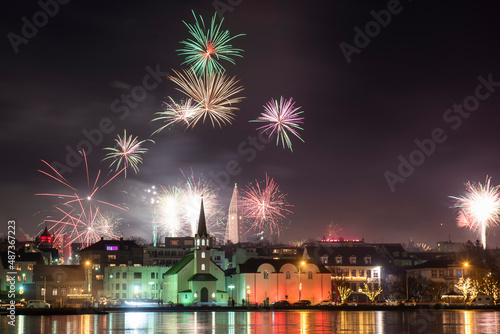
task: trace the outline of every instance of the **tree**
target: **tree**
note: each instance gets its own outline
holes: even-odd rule
[[[383,290],[382,287],[379,287],[378,290],[375,290],[373,284],[374,283],[370,284],[364,283],[364,289],[360,288],[359,288],[358,292],[365,294],[367,296],[371,303],[373,303],[376,297],[381,294]]]
[[[447,292],[448,286],[445,282],[430,281],[429,284],[429,293],[432,300],[440,300],[442,295]]]
[[[413,299],[417,301],[421,300],[427,294],[429,290],[429,279],[421,276],[422,275],[417,275],[419,276],[409,276],[408,279],[408,295],[410,299]]]
[[[500,297],[500,285],[498,281],[489,277],[484,277],[481,286],[481,293],[491,296],[496,304],[499,301]]]
[[[403,298],[406,298],[405,279],[404,275],[396,276],[398,275],[389,275],[381,279],[381,285],[383,288],[382,296],[384,299],[395,300]]]
[[[352,289],[346,286],[337,286],[337,289],[339,293],[339,295],[341,299],[341,304],[345,303],[347,299],[348,299],[352,292]]]
[[[465,279],[462,277],[456,285],[455,283],[455,287],[459,290],[463,297],[465,304],[465,302],[474,300],[477,296],[481,290],[480,284],[477,280],[469,278]]]

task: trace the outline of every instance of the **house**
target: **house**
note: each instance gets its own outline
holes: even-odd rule
[[[33,299],[41,300],[45,300],[53,306],[63,307],[64,306],[71,303],[71,298],[75,296],[89,296],[87,291],[88,281],[86,278],[86,268],[81,265],[60,265],[56,266],[46,265],[36,265],[34,271],[34,276],[36,287],[36,297]]]

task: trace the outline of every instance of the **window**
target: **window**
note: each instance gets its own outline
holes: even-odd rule
[[[118,299],[120,294],[118,293],[116,293],[115,296],[116,299]]]
[[[268,279],[269,277],[269,273],[266,269],[263,274],[264,274],[264,279]]]
[[[155,279],[155,273],[151,273],[151,279]]]
[[[120,288],[120,284],[118,283],[116,284],[115,285],[115,290],[119,290]]]
[[[115,260],[116,260],[116,255],[108,255],[108,261]]]
[[[342,264],[342,257],[340,256],[338,256],[334,259],[336,259],[336,264]]]
[[[444,276],[444,270],[439,270],[439,278],[443,278]]]
[[[56,283],[61,283],[62,281],[62,274],[57,274],[56,277]]]
[[[125,299],[126,299],[127,294],[126,293],[122,293],[122,298]]]
[[[286,271],[286,279],[290,279],[291,278],[290,271]]]
[[[453,276],[453,269],[450,269],[449,272],[449,276]]]
[[[367,276],[365,277],[370,278],[371,278],[371,270],[367,270]]]
[[[205,239],[202,239],[202,246],[205,246]]]
[[[21,271],[22,270],[21,266],[22,265],[18,263],[17,265],[16,263],[15,269],[16,267],[16,271]]]
[[[437,270],[431,270],[431,277],[433,278],[437,278]]]
[[[58,289],[57,288],[53,288],[52,291],[52,296],[57,296],[58,294]]]
[[[462,270],[457,270],[457,277],[462,277]]]
[[[350,257],[350,264],[356,264],[356,257],[352,256],[354,257]]]
[[[17,277],[17,281],[20,282],[21,282],[21,277],[19,274]]]
[[[28,264],[27,266],[27,270],[33,271],[32,270],[34,269],[34,265],[32,264]]]
[[[328,257],[327,256],[323,256],[321,259],[322,264],[327,264],[328,262]]]
[[[201,266],[201,270],[204,271],[205,269],[205,264],[202,264]]]
[[[45,296],[45,290],[42,286],[41,291],[41,296]]]
[[[371,257],[370,256],[366,256],[364,259],[365,264],[371,264]]]
[[[351,277],[356,277],[356,270],[352,270],[351,273]]]
[[[352,291],[356,292],[357,291],[356,287],[356,283],[351,283],[351,287]]]
[[[379,277],[378,273],[379,275],[378,271],[374,271],[373,273],[373,277],[376,278],[378,278]]]
[[[313,275],[312,271],[309,271],[308,274],[308,279],[313,279]]]
[[[359,275],[360,277],[364,277],[364,270],[359,270]]]
[[[134,272],[134,279],[141,279],[142,277],[142,273],[140,272]]]
[[[106,250],[109,251],[118,251],[118,246],[106,246]]]
[[[96,280],[103,280],[103,277],[105,276],[101,275],[96,275]]]
[[[123,284],[122,285],[122,290],[126,290],[127,288],[127,284],[125,283]]]
[[[200,240],[198,238],[197,243],[198,247],[200,244]]]
[[[120,279],[120,272],[117,272],[116,275],[116,279]],[[124,274],[124,278],[126,278],[125,273]]]
[[[62,289],[61,287],[61,295],[63,296],[67,296],[67,288],[63,287]]]
[[[201,254],[202,256],[200,257],[205,258],[205,252],[202,252]]]

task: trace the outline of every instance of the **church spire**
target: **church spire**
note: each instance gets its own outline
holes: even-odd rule
[[[203,197],[202,196],[201,203],[200,215],[199,218],[198,231],[197,235],[201,237],[202,236],[208,236],[207,228],[206,225],[206,221],[205,217],[203,201]]]

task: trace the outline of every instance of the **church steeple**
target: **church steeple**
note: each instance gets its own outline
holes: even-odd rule
[[[207,228],[206,225],[206,221],[205,217],[203,201],[203,196],[201,199],[201,205],[200,214],[199,218],[198,231],[197,235],[201,237],[204,236],[208,236]]]

